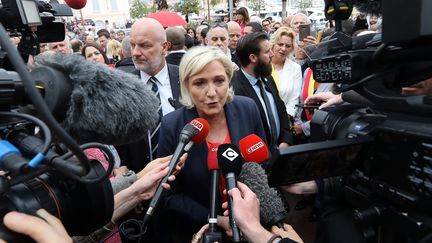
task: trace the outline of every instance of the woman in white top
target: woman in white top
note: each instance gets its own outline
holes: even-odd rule
[[[293,51],[294,53],[295,37],[295,32],[287,27],[280,27],[271,37],[270,42],[271,49],[274,54],[272,59],[273,71],[272,75],[278,87],[280,95],[285,104],[287,113],[293,117],[298,109],[294,106],[299,103],[299,99],[302,83],[302,77],[301,66],[294,62],[291,58]]]

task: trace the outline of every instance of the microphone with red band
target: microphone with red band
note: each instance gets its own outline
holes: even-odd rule
[[[240,140],[239,144],[241,152],[245,161],[251,163],[244,163],[240,174],[238,180],[245,184],[256,194],[260,201],[260,218],[262,223],[266,228],[270,228],[276,224],[279,228],[283,228],[283,223],[287,216],[287,210],[284,205],[283,199],[276,189],[269,187],[267,175],[260,164],[269,158],[269,153],[268,148],[264,141],[259,136],[252,134]]]
[[[264,141],[258,136],[254,134],[250,134],[239,141],[239,143],[240,151],[243,157],[246,162],[253,162],[261,164],[264,161],[268,159],[270,155],[269,152],[268,148]]]
[[[201,118],[196,118],[189,123],[192,125],[199,131],[192,139],[193,144],[199,144],[205,140],[209,132],[210,127],[208,123],[205,119]],[[186,146],[185,149],[186,152],[189,151],[190,147]]]
[[[143,222],[142,229],[144,229],[152,216],[163,191],[162,184],[167,182],[169,176],[173,173],[178,162],[180,158],[185,152],[189,151],[193,144],[201,143],[207,137],[209,130],[209,126],[207,121],[200,118],[198,118],[193,120],[184,127],[180,133],[179,141],[170,161],[168,166],[169,170],[168,174],[161,180],[149,205],[149,207],[144,218]]]
[[[87,2],[87,0],[65,0],[65,3],[70,7],[74,9],[80,9],[84,8]]]
[[[207,160],[208,168],[211,174],[210,189],[210,210],[208,222],[209,226],[208,230],[204,233],[202,242],[204,243],[223,242],[222,232],[218,230],[217,225],[217,210],[220,203],[218,199],[219,179],[219,169],[217,155],[218,148],[215,144],[209,147]]]

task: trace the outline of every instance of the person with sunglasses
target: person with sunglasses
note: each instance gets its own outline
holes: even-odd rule
[[[242,36],[245,35],[244,30],[246,24],[250,22],[250,19],[248,11],[245,7],[240,7],[236,12],[236,20],[238,24],[239,24],[241,28],[241,32]]]
[[[209,46],[213,46],[217,47],[223,51],[230,59],[232,58],[230,49],[228,48],[229,42],[228,25],[224,22],[216,22],[212,24],[211,24],[205,40],[206,45]],[[236,63],[232,62],[232,67],[235,71],[239,69],[239,68]]]

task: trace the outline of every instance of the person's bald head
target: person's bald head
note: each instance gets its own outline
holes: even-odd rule
[[[181,29],[177,27],[170,27],[165,30],[168,43],[169,43],[169,48],[168,48],[170,51],[175,50],[179,50],[184,49],[185,43],[185,38],[184,34],[185,34],[184,30]]]
[[[147,36],[152,36],[156,39],[161,42],[166,42],[166,36],[165,31],[163,27],[157,20],[150,18],[146,18],[144,17],[133,24],[131,28],[130,36],[136,35]]]
[[[235,21],[230,21],[227,23],[228,29],[229,40],[229,44],[228,46],[232,51],[236,49],[237,45],[238,42],[241,36],[241,29],[239,24]]]
[[[165,65],[165,57],[168,51],[168,45],[165,31],[162,25],[156,20],[149,18],[142,18],[133,24],[131,30],[130,34],[131,52],[136,69],[140,70],[151,76],[156,75]]]

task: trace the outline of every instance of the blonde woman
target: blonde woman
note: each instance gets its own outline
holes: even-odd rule
[[[295,48],[295,32],[287,27],[284,26],[279,28],[271,37],[270,44],[271,49],[274,55],[272,59],[273,70],[272,75],[278,87],[280,95],[285,104],[287,113],[294,118],[296,111],[295,105],[299,103],[299,99],[302,83],[302,77],[301,66],[293,61],[291,58]]]
[[[121,44],[119,41],[112,39],[108,41],[107,47],[107,51],[106,53],[109,60],[110,64],[114,64],[119,61],[122,57],[121,58],[121,53],[122,49]]]

